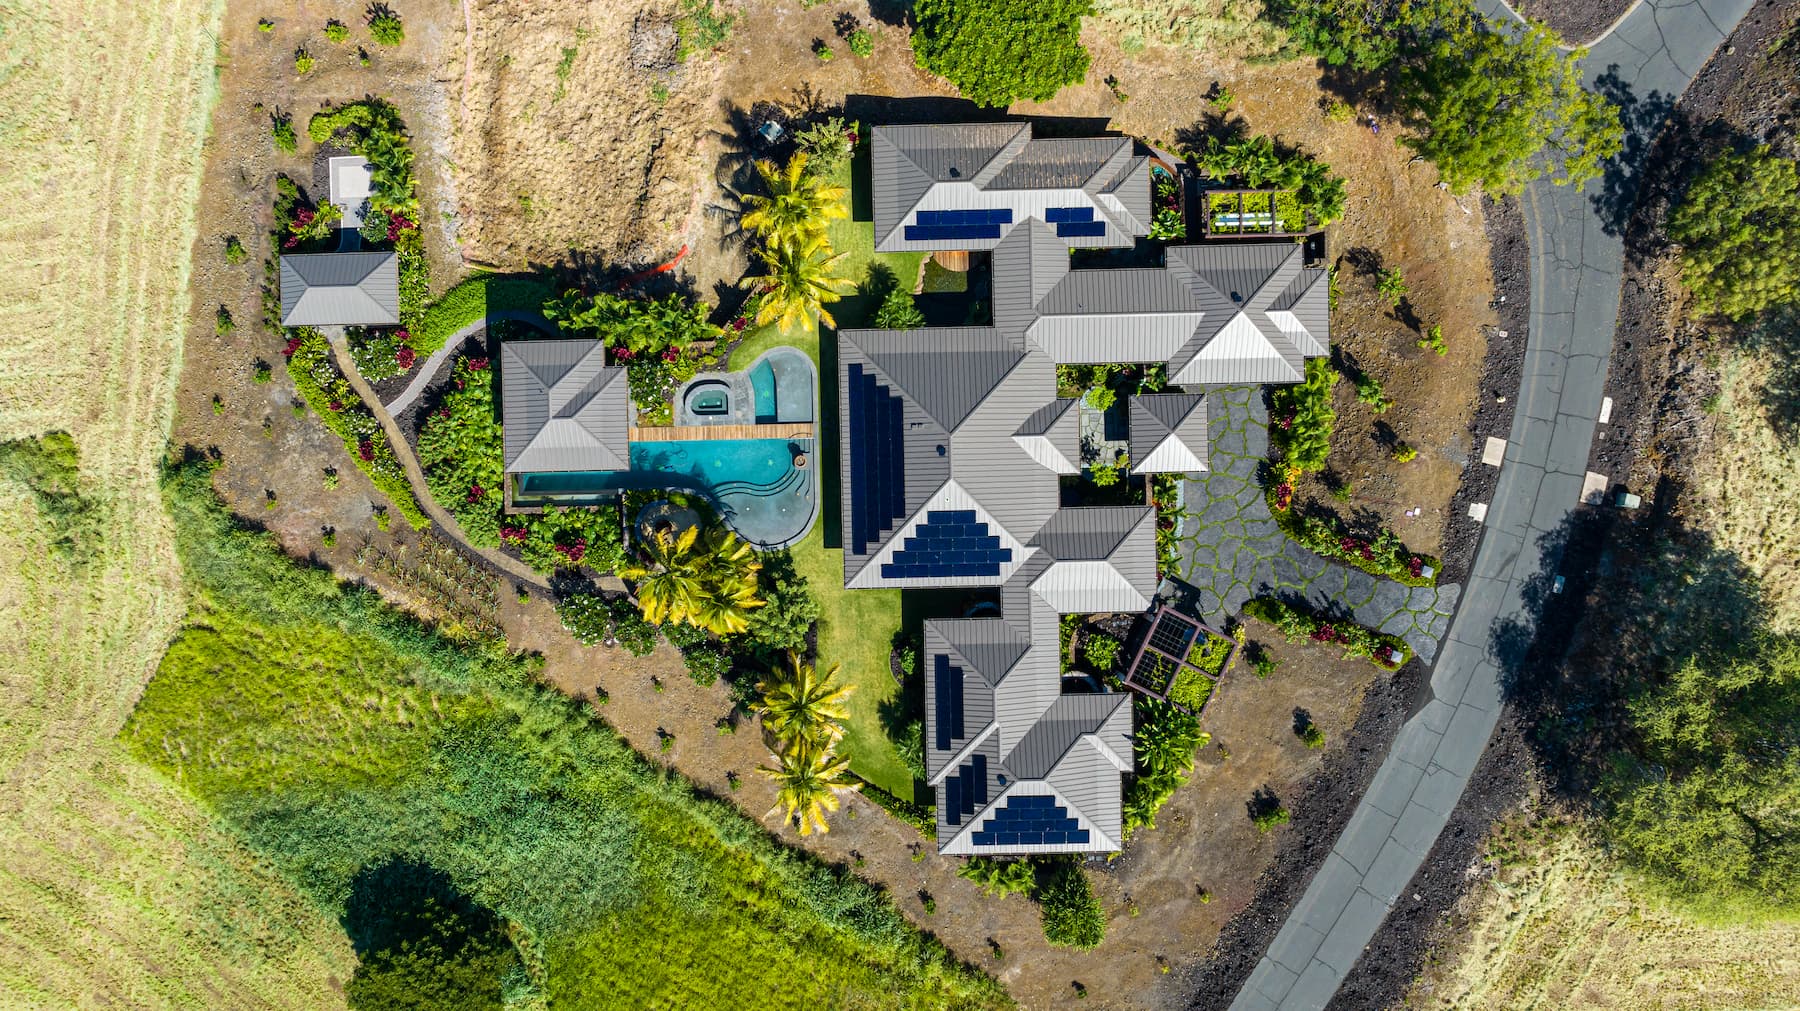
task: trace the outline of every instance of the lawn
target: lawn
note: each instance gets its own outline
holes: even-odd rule
[[[121,735],[129,751],[197,795],[329,918],[389,917],[423,876],[436,876],[505,923],[527,969],[507,985],[517,998],[542,997],[555,1007],[805,1007],[860,1006],[982,1007],[1007,1003],[996,982],[956,963],[940,945],[909,928],[888,897],[854,877],[781,846],[750,818],[647,762],[582,705],[536,684],[537,662],[497,641],[459,646],[384,603],[378,594],[287,558],[272,537],[241,525],[218,504],[205,464],[190,464],[171,476],[168,495],[183,567],[197,593],[195,606]],[[402,887],[369,871],[390,865],[398,853],[414,868]]]
[[[844,744],[857,774],[901,799],[912,799],[912,779],[895,748],[881,715],[883,707],[896,708],[901,692],[889,670],[892,641],[903,625],[899,590],[845,590],[838,504],[835,332],[827,328],[823,343],[816,329],[789,334],[769,325],[750,334],[732,353],[732,362],[740,367],[773,347],[785,345],[804,350],[820,369],[823,416],[820,420],[821,519],[807,538],[792,550],[795,565],[821,603],[819,646],[822,663],[841,663],[844,681],[856,686]],[[829,235],[834,251],[848,254],[842,264],[842,274],[857,281],[859,291],[828,307],[841,327],[865,325],[890,284],[913,285],[924,253],[875,254],[873,228],[865,213],[830,222]],[[850,188],[852,167],[847,165],[833,181]],[[860,155],[853,165],[866,186],[866,156]]]

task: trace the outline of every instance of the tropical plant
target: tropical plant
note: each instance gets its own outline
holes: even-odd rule
[[[1381,269],[1377,277],[1376,289],[1379,296],[1392,308],[1397,308],[1408,294],[1408,285],[1401,271],[1397,268]]]
[[[828,750],[842,737],[841,721],[848,717],[847,702],[855,687],[838,683],[839,666],[834,664],[821,677],[814,664],[804,662],[797,653],[788,652],[786,671],[773,674],[756,685],[759,697],[754,707],[765,728],[784,750],[804,745]]]
[[[1684,280],[1702,311],[1713,312],[1738,320],[1773,307],[1800,301],[1800,164],[1765,144],[1748,150],[1721,154],[1710,162],[1687,188],[1668,216],[1669,237],[1681,244],[1680,261]]]
[[[1086,636],[1082,643],[1082,652],[1088,664],[1099,673],[1109,673],[1117,666],[1122,648],[1120,641],[1112,635],[1096,632]]]
[[[1332,392],[1339,375],[1326,358],[1311,358],[1305,362],[1305,380],[1300,384],[1281,388],[1272,393],[1273,411],[1270,430],[1271,438],[1281,446],[1288,465],[1301,471],[1316,471],[1323,468],[1330,451],[1331,434],[1335,425],[1335,411],[1332,404]]]
[[[812,51],[817,59],[822,62],[829,62],[834,59],[836,54],[825,40],[821,39],[817,39],[814,43]]]
[[[617,357],[633,360],[674,350],[679,351],[694,343],[715,338],[719,330],[707,321],[708,309],[703,305],[674,292],[660,299],[629,298],[605,293],[589,296],[575,290],[567,290],[562,295],[545,301],[540,311],[562,330],[599,339],[610,348],[628,353]]]
[[[1092,0],[919,0],[912,8],[915,28],[911,43],[919,66],[947,79],[969,100],[986,107],[1004,107],[1022,99],[1047,102],[1062,86],[1083,82],[1091,60],[1080,39],[1081,19],[1093,13]]]
[[[752,611],[746,636],[759,647],[775,650],[798,650],[804,648],[808,634],[821,614],[819,601],[809,590],[806,579],[793,571],[791,565],[766,566],[762,571],[761,593],[765,605]]]
[[[1447,347],[1444,339],[1441,325],[1433,324],[1417,342],[1416,346],[1423,350],[1429,350],[1441,357],[1447,354]]]
[[[277,112],[271,114],[271,131],[273,144],[277,150],[289,154],[295,153],[297,149],[297,136],[290,114]]]
[[[1146,698],[1138,702],[1139,726],[1134,737],[1134,746],[1140,771],[1150,774],[1185,774],[1193,769],[1195,753],[1209,738],[1201,729],[1198,719],[1183,712],[1167,702]]]
[[[801,835],[829,832],[826,813],[838,810],[842,794],[860,789],[861,784],[848,778],[849,759],[830,750],[803,742],[771,754],[772,764],[761,767],[760,771],[774,781],[778,788],[777,801],[768,814],[782,812],[784,820],[797,822]]]
[[[294,65],[297,74],[304,75],[310,72],[316,64],[315,58],[303,47],[298,47],[294,53]]]
[[[874,46],[872,34],[866,29],[858,27],[846,37],[847,45],[852,53],[861,58],[866,58],[872,55]]]
[[[990,897],[1003,898],[1011,894],[1022,894],[1029,897],[1036,891],[1036,875],[1034,865],[1028,860],[1014,860],[975,856],[967,859],[957,870],[957,875],[975,883]]]
[[[335,44],[342,44],[350,38],[350,31],[348,26],[338,19],[327,20],[323,33],[328,40]]]
[[[1058,861],[1048,874],[1048,879],[1039,892],[1042,925],[1045,937],[1051,944],[1087,950],[1096,947],[1105,938],[1106,916],[1086,874],[1080,864],[1071,860]]]
[[[1393,407],[1394,400],[1386,394],[1383,386],[1379,379],[1366,371],[1356,376],[1355,381],[1357,400],[1371,408],[1372,412],[1379,415],[1384,413]]]
[[[897,285],[888,291],[875,315],[873,323],[876,328],[893,330],[916,329],[925,326],[925,317],[917,307],[914,294]]]
[[[575,593],[561,597],[556,601],[555,608],[563,628],[584,645],[590,646],[602,643],[612,635],[612,610],[605,599],[597,595],[585,593]]]
[[[401,18],[384,3],[375,3],[370,5],[367,14],[367,21],[371,36],[378,44],[386,46],[397,46],[404,41],[404,30]]]
[[[1251,189],[1292,190],[1302,215],[1309,215],[1320,224],[1330,224],[1343,216],[1346,197],[1345,181],[1340,177],[1332,175],[1328,165],[1297,150],[1283,151],[1277,149],[1272,138],[1262,135],[1227,139],[1217,134],[1210,134],[1204,151],[1198,152],[1198,165],[1213,180],[1234,180]]]
[[[757,596],[757,573],[761,568],[750,545],[718,524],[690,526],[678,535],[663,529],[641,545],[641,559],[620,566],[619,577],[636,583],[636,593],[644,618],[655,625],[684,621],[720,635],[745,631],[750,611],[763,603]]]
[[[1396,443],[1391,454],[1394,461],[1402,464],[1411,462],[1418,457],[1417,448],[1403,441]]]
[[[847,165],[854,153],[858,135],[857,124],[838,116],[830,116],[794,132],[797,151],[807,156],[806,170],[816,177],[831,178]]]
[[[777,246],[763,252],[765,274],[748,276],[740,282],[741,286],[758,291],[758,307],[755,319],[758,325],[779,324],[782,331],[789,332],[822,324],[835,327],[836,321],[824,305],[836,301],[856,290],[853,282],[835,273],[847,254],[832,254],[823,237],[816,237],[797,247]]]
[[[743,199],[745,210],[740,222],[743,228],[756,234],[770,250],[803,249],[816,240],[823,240],[829,220],[848,217],[847,188],[831,183],[826,176],[808,171],[809,157],[803,149],[795,153],[780,167],[768,159],[757,159],[755,167],[767,194],[746,194]]]

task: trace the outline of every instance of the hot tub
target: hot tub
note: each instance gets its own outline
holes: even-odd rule
[[[718,380],[706,380],[692,384],[685,393],[685,404],[689,413],[698,416],[714,416],[725,415],[731,413],[730,388],[728,383]]]

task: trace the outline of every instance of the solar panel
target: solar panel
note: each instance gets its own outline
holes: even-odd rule
[[[1105,235],[1105,222],[1065,222],[1057,224],[1056,229],[1058,235],[1064,237],[1097,237]]]
[[[1012,549],[1002,547],[1000,538],[992,533],[974,510],[932,510],[927,513],[926,520],[902,541],[901,547],[882,568],[883,578],[918,578],[970,576],[997,578],[1003,565],[1012,560]]]
[[[1090,836],[1053,796],[1043,795],[1026,796],[1016,795],[1009,798],[1002,807],[990,815],[971,837],[974,846],[1031,846],[1066,843],[1086,844]],[[966,786],[959,798],[967,798]]]
[[[938,751],[948,751],[954,741],[965,737],[963,698],[963,671],[942,654],[934,654],[934,696],[935,738]]]
[[[1090,222],[1094,221],[1094,209],[1090,206],[1080,206],[1076,207],[1055,207],[1047,208],[1044,215],[1044,221],[1052,224]]]
[[[944,210],[921,210],[915,216],[915,226],[928,227],[950,227],[980,225],[1003,225],[1013,223],[1013,211],[1009,208],[994,208],[990,209]]]
[[[858,555],[866,551],[868,543],[879,539],[905,511],[905,479],[903,453],[904,403],[858,363],[848,366],[848,387],[852,547]]]
[[[962,812],[961,807],[961,785],[960,777],[954,775],[945,779],[946,797],[944,807],[947,823],[954,826],[960,824]]]

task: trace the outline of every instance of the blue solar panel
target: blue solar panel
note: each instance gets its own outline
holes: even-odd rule
[[[1090,838],[1087,830],[1080,828],[1077,820],[1068,816],[1067,811],[1053,796],[1016,796],[1008,798],[1005,805],[988,817],[982,826],[971,836],[972,844],[978,846],[1017,846],[1071,843],[1086,844]]]
[[[925,227],[985,225],[1002,225],[1011,224],[1013,220],[1013,211],[1009,208],[990,209],[919,211],[915,217],[915,225]]]
[[[964,224],[920,225],[910,225],[905,227],[904,234],[907,241],[934,241],[999,239],[1002,225],[996,223],[980,224]]]
[[[903,402],[857,363],[848,366],[851,526],[852,548],[860,555],[870,542],[877,541],[905,512],[905,479],[902,439],[904,425]]]
[[[978,520],[975,510],[934,510],[927,513],[926,522],[915,528],[881,570],[883,578],[938,578],[963,576],[998,577],[1002,565],[1012,560],[1012,550],[1001,546],[1000,538],[990,532],[987,524]]]
[[[1058,236],[1069,237],[1083,237],[1090,236],[1097,237],[1105,234],[1105,222],[1065,222],[1057,224],[1056,228]]]
[[[1089,205],[1079,207],[1052,207],[1045,210],[1044,220],[1048,223],[1055,224],[1069,222],[1092,222],[1094,218],[1094,209]]]
[[[947,823],[951,825],[959,825],[964,815],[972,814],[978,808],[986,805],[988,799],[986,755],[975,755],[970,763],[961,765],[956,773],[946,778],[943,805]]]
[[[961,668],[951,663],[948,655],[934,654],[934,693],[935,737],[937,749],[941,751],[950,750],[953,741],[964,738],[963,683],[964,673]]]

